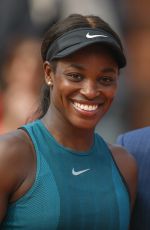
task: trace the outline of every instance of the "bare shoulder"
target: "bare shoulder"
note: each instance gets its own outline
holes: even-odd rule
[[[137,164],[135,159],[132,155],[132,154],[128,152],[125,148],[119,145],[113,145],[109,144],[109,147],[116,162],[118,166],[122,166],[126,165],[127,166],[128,164],[129,170],[131,167],[131,170],[136,170],[137,172]]]
[[[122,146],[116,145],[109,145],[109,147],[111,151],[115,161],[119,169],[127,184],[130,192],[131,198],[131,205],[133,206],[135,200],[137,185],[137,180],[138,170],[136,161],[132,155],[124,148]]]
[[[31,143],[28,136],[23,130],[19,129],[17,130],[0,136],[0,162],[3,162],[9,160],[7,159],[11,160],[11,158],[16,165],[18,160],[19,162],[22,158],[24,161],[26,157],[32,155],[30,154],[25,154],[30,151],[31,151]],[[8,161],[7,163],[9,163]]]

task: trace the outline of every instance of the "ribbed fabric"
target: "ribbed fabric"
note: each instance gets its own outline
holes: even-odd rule
[[[93,145],[89,151],[85,152],[78,152],[64,147],[57,142],[49,132],[41,121],[38,120],[23,127],[29,135],[34,145],[37,158],[37,169],[35,182],[30,190],[20,199],[8,208],[8,214],[3,224],[3,229],[44,230],[48,229],[53,230],[127,230],[129,226],[130,207],[129,196],[126,186],[113,160],[110,152],[107,146],[101,137],[97,134],[95,134]],[[79,175],[73,175],[73,170],[78,174]]]

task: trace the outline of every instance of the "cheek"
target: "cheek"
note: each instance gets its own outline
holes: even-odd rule
[[[108,111],[110,108],[115,97],[117,89],[117,87],[113,87],[113,89],[112,87],[110,91],[110,89],[105,91],[105,100],[106,98],[104,109],[104,113]]]
[[[62,82],[60,79],[58,82],[58,80],[54,82],[53,89],[51,91],[51,99],[52,101],[55,105],[56,107],[59,103],[59,107],[63,105],[63,107],[66,103],[64,102],[67,100],[64,100],[68,97],[69,93],[69,88],[67,82],[62,81],[64,82]]]
[[[106,90],[105,94],[108,100],[112,101],[116,95],[117,91],[117,86],[118,85],[114,86],[111,88],[107,90]]]

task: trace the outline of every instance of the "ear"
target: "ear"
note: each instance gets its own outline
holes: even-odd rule
[[[45,81],[47,85],[52,86],[53,84],[53,79],[54,75],[51,65],[48,61],[46,61],[43,63],[43,67],[45,75]]]

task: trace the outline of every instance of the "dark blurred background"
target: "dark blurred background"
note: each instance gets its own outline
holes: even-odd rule
[[[126,131],[139,128],[150,125],[150,75],[149,71],[150,61],[150,18],[149,14],[150,8],[150,1],[146,0],[116,0],[64,0],[0,0],[0,92],[0,133],[4,133],[13,130],[26,122],[28,118],[35,110],[39,100],[40,92],[43,81],[43,73],[40,52],[41,39],[48,28],[58,20],[65,17],[71,13],[94,14],[98,15],[108,22],[116,32],[118,32],[123,42],[128,62],[127,67],[120,72],[120,82],[117,95],[112,107],[106,116],[97,127],[97,131],[108,141],[113,143],[119,134]]]

